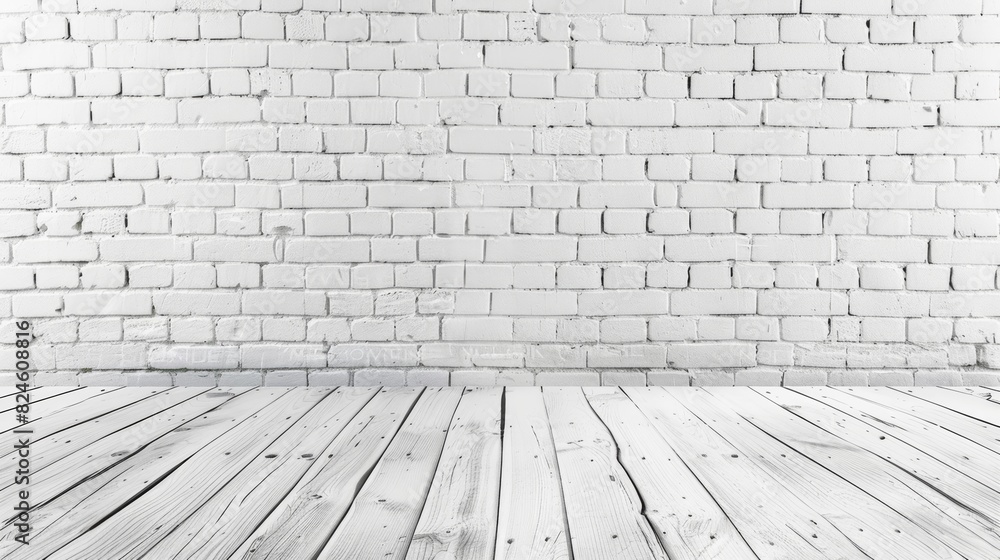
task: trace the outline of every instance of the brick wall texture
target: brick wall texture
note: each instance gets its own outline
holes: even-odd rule
[[[32,320],[37,383],[122,384],[841,384],[999,384],[1000,146],[1000,0],[2,0],[0,9],[0,333],[9,344],[16,320]],[[13,380],[14,347],[0,350],[0,368]]]

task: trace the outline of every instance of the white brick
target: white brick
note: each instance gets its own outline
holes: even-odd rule
[[[666,46],[664,50],[665,70],[673,71],[695,72],[699,71],[720,72],[744,72],[752,70],[754,65],[754,54],[753,47],[742,46],[697,45],[692,47],[680,46]]]
[[[263,43],[241,42],[207,43],[195,42],[170,42],[156,43],[122,42],[120,43],[99,43],[94,48],[93,57],[94,67],[117,68],[141,68],[164,69],[244,67],[264,67],[268,59],[266,47]]]
[[[588,103],[587,115],[590,122],[596,126],[669,126],[673,124],[674,114],[673,102],[656,100],[628,101],[596,100]]]
[[[870,46],[849,46],[845,48],[844,69],[850,71],[915,73],[914,74],[928,73],[932,71],[934,56],[930,48],[910,46],[897,46],[874,45]]]
[[[570,56],[568,48],[564,45],[558,44],[528,44],[506,43],[491,43],[486,46],[485,55],[485,63],[487,67],[511,69],[568,69],[570,65]]]
[[[6,127],[0,135],[0,290],[0,315],[61,319],[39,323],[53,380],[79,368],[97,368],[78,380],[103,383],[398,384],[746,384],[972,382],[995,379],[978,368],[997,368],[997,295],[1000,123],[996,0],[841,0],[445,0],[238,0],[64,1],[44,21],[23,23],[34,4],[11,0],[0,20],[0,90]]]
[[[573,51],[574,68],[657,70],[662,69],[662,55],[659,47],[652,45],[637,46],[629,45],[612,45],[589,43],[575,43]]]
[[[2,60],[4,69],[9,71],[20,70],[31,70],[49,68],[86,68],[90,66],[91,55],[90,49],[86,44],[60,41],[28,43],[17,45],[7,45],[2,48]]]
[[[714,368],[751,367],[757,364],[755,345],[743,343],[699,343],[697,344],[673,344],[668,347],[667,362],[669,366],[677,368]]]
[[[459,153],[526,154],[532,152],[533,136],[530,129],[516,128],[498,128],[494,129],[470,127],[452,127],[449,133],[449,145],[452,151]]]
[[[783,45],[759,45],[754,48],[754,69],[759,70],[837,70],[841,69],[843,53],[842,49],[834,45],[808,44],[785,44]]]
[[[491,314],[498,315],[574,315],[577,311],[577,298],[575,293],[562,291],[554,292],[530,291],[499,291],[492,294],[492,301]]]

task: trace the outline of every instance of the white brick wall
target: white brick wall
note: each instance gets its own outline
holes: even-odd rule
[[[1000,0],[4,0],[0,9],[0,338],[8,344],[16,318],[34,321],[37,382],[112,384],[669,384],[1000,384]],[[13,346],[0,346],[0,382],[13,381]]]

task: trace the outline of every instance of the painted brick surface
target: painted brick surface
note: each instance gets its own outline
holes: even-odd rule
[[[8,0],[0,5],[0,347],[0,381],[12,382],[14,320],[32,320],[38,383],[223,385],[356,384],[1000,384],[1000,6],[998,0],[58,0]]]

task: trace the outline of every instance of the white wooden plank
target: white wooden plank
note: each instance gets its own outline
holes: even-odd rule
[[[933,402],[921,398],[910,388],[872,387],[862,395],[866,399],[908,414],[934,424],[951,433],[956,437],[969,440],[996,453],[1000,453],[1000,426],[980,421]],[[958,398],[965,398],[962,394],[952,393]]]
[[[896,389],[914,397],[936,404],[953,412],[979,421],[988,423],[994,426],[1000,426],[1000,406],[995,402],[985,398],[986,393],[981,390],[974,392],[970,387],[968,392],[960,388],[917,387]]]
[[[660,544],[653,528],[643,514],[642,501],[626,471],[617,459],[617,447],[611,435],[593,411],[580,388],[546,387],[543,392],[556,449],[566,508],[572,551],[575,560],[600,560],[611,558],[626,560],[667,560],[668,556]]]
[[[33,450],[32,471],[32,496],[35,503],[43,503],[68,490],[79,480],[100,472],[128,458],[143,446],[184,423],[222,404],[233,394],[221,389],[214,389],[161,411],[143,420],[96,441],[67,455],[61,453],[47,454],[44,449]],[[14,500],[18,490],[13,481],[2,480],[3,488],[0,492],[0,502]],[[64,486],[57,485],[56,481],[62,481]],[[84,424],[79,427],[86,429],[89,424]],[[250,389],[239,389],[244,392]]]
[[[53,463],[93,444],[97,441],[132,425],[168,410],[177,405],[208,391],[208,387],[178,387],[149,398],[138,401],[88,421],[67,428],[50,437],[35,441],[32,446],[32,470],[37,474]],[[15,453],[0,458],[0,469],[15,469],[19,458]],[[0,484],[0,491],[12,485],[12,481],[2,480]]]
[[[31,490],[44,500],[36,503],[32,512],[34,542],[26,549],[19,550],[13,544],[12,527],[6,523],[0,531],[0,558],[24,560],[43,559],[89,529],[87,521],[109,515],[157,483],[209,443],[266,407],[283,405],[281,398],[289,393],[289,388],[259,388],[254,390],[235,389],[229,391],[236,396],[223,402],[220,406],[189,421],[151,442],[143,441],[141,449],[109,468],[86,477],[86,470],[78,475],[69,474],[70,478],[48,479]],[[54,494],[53,489],[69,487],[68,491]],[[122,445],[136,445],[123,439]]]
[[[811,441],[819,448],[810,455],[816,458],[845,456],[839,469],[847,469],[853,465],[849,460],[852,456],[859,461],[865,460],[863,455],[855,453],[847,455],[838,451],[851,451],[856,447],[866,450],[905,474],[882,467],[887,475],[918,494],[937,511],[938,518],[930,515],[922,525],[929,528],[928,522],[939,518],[942,527],[950,524],[942,515],[956,520],[1000,551],[1000,525],[997,518],[1000,511],[1000,501],[993,490],[940,462],[918,449],[824,403],[788,389],[758,389],[760,394],[815,426],[817,431],[792,439],[789,443],[801,443]],[[827,443],[826,433],[831,434],[851,445]],[[916,508],[906,510],[910,519],[917,519],[916,514],[925,515],[924,511]],[[865,488],[876,493],[880,486],[870,483]],[[879,484],[889,484],[889,479],[881,475]],[[890,496],[886,491],[879,496],[887,501]],[[872,468],[869,474],[878,475],[878,468]],[[949,545],[957,549],[957,543],[948,540]],[[900,491],[897,496],[906,496]]]
[[[507,387],[504,396],[504,428],[502,442],[502,467],[496,550],[496,558],[503,560],[564,560],[570,557],[568,537],[556,454],[541,390],[535,387]]]
[[[0,413],[5,413],[11,411],[17,406],[25,403],[25,398],[29,399],[28,402],[32,404],[40,401],[76,391],[80,391],[81,387],[68,386],[62,387],[30,387],[28,391],[24,392],[18,391],[0,397]]]
[[[402,424],[421,391],[417,388],[395,388],[380,390],[314,463],[295,487],[277,506],[273,512],[251,535],[232,557],[248,560],[301,558],[312,559],[321,551],[346,513],[364,481]]]
[[[971,395],[982,399],[991,404],[1000,405],[1000,390],[986,386],[950,386],[948,387],[937,387],[940,389]]]
[[[267,407],[201,449],[177,469],[144,494],[126,504],[112,516],[48,557],[52,560],[71,560],[79,558],[100,558],[106,560],[138,560],[145,557],[152,547],[224,487],[266,449],[270,447],[296,423],[330,395],[331,390],[311,388],[288,393],[281,401],[282,407]],[[316,426],[310,419],[307,425]],[[303,432],[295,431],[297,437]]]
[[[35,443],[82,423],[91,422],[104,415],[170,390],[171,388],[123,388],[116,391],[110,391],[102,393],[51,414],[38,415],[25,427],[33,430],[32,438]],[[1,458],[16,452],[11,448],[0,453]]]
[[[783,483],[757,467],[737,449],[689,411],[673,396],[674,392],[655,388],[635,388],[625,387],[625,391],[715,498],[759,558],[796,560],[818,558],[853,558],[861,555],[848,538]]]
[[[799,389],[802,393],[815,398],[825,398],[824,402],[867,423],[873,427],[916,447],[945,464],[995,490],[1000,492],[1000,472],[997,468],[1000,458],[997,454],[964,438],[958,437],[936,425],[906,413],[876,403],[863,397],[852,388],[837,389],[818,387]],[[870,394],[867,387],[863,394]],[[1000,500],[1000,494],[995,495]]]
[[[52,397],[32,401],[29,416],[30,423],[50,416],[95,397],[122,389],[118,387],[83,387],[76,390],[68,391]],[[0,433],[4,433],[17,428],[21,425],[17,420],[16,416],[8,413],[0,414]]]
[[[402,560],[405,556],[441,454],[451,421],[462,394],[460,387],[426,389],[408,416],[330,540],[319,555],[318,560],[355,560],[361,558],[377,558],[381,560]]]
[[[314,407],[256,457],[207,501],[148,551],[146,558],[181,560],[229,558],[294,486],[333,440],[378,390],[373,387],[345,387],[337,390]]]
[[[675,397],[756,465],[780,480],[850,539],[860,550],[872,558],[904,560],[927,558],[959,560],[963,557],[906,517],[823,466],[798,453],[749,422],[733,411],[734,404],[753,392],[748,387],[696,389],[673,393]],[[777,408],[774,404],[765,400],[758,403]]]
[[[620,389],[610,388],[585,389],[588,401],[610,431],[618,447],[620,460],[642,497],[646,515],[671,560],[724,559],[740,560],[756,556],[716,501],[637,407]]]
[[[502,388],[466,389],[452,419],[442,453],[426,500],[405,558],[409,560],[488,560],[493,558],[496,534],[501,461],[501,440]]]

